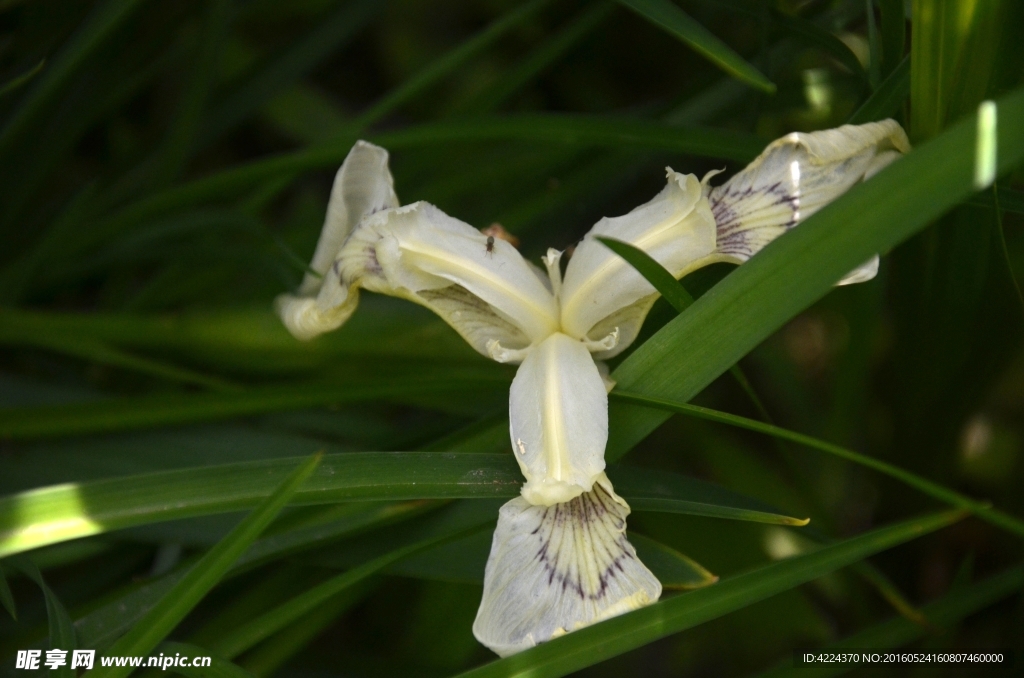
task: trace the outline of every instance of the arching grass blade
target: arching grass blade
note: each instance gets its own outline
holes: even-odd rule
[[[727,73],[748,84],[769,93],[774,93],[777,87],[763,74],[745,60],[731,48],[669,0],[618,0],[621,4],[684,42]]]
[[[992,508],[989,504],[968,497],[927,479],[893,465],[816,438],[766,423],[698,406],[645,396],[622,390],[614,390],[610,396],[619,400],[683,414],[759,432],[821,451],[875,470],[900,481],[934,498],[959,508],[969,510],[980,518],[1024,538],[1024,521]]]
[[[284,507],[299,488],[310,476],[320,463],[322,455],[317,454],[302,463],[286,477],[284,481],[222,540],[199,560],[145,616],[110,648],[108,655],[138,656],[147,654],[170,633],[188,613],[220,580],[235,561]],[[120,678],[131,673],[132,667],[97,667],[96,674],[105,678]]]
[[[258,505],[296,463],[294,458],[209,466],[43,488],[0,498],[0,557],[53,543],[166,520],[242,510]],[[376,501],[402,499],[511,498],[517,494],[523,478],[513,457],[507,454],[412,452],[349,452],[325,456],[320,468],[293,497],[293,504],[309,505],[348,501]],[[789,525],[806,524],[806,520],[788,516],[760,502],[718,486],[677,474],[621,466],[608,469],[619,491],[635,509],[668,512]]]

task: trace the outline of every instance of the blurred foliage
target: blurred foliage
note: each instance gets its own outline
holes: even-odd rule
[[[0,0],[0,444],[0,492],[7,495],[60,483],[96,482],[96,503],[131,487],[117,477],[177,469],[213,493],[204,507],[161,522],[157,508],[126,528],[46,546],[0,562],[0,670],[12,672],[14,650],[73,642],[103,651],[131,628],[190,572],[232,543],[228,534],[262,494],[231,495],[230,470],[206,473],[215,464],[266,464],[323,449],[342,455],[360,451],[508,452],[506,397],[510,372],[473,354],[454,333],[420,308],[370,295],[345,329],[304,345],[290,338],[271,311],[272,297],[298,285],[319,233],[333,173],[356,138],[387,144],[401,201],[427,200],[475,226],[498,222],[520,238],[527,256],[574,243],[601,216],[622,214],[660,190],[666,163],[683,172],[735,171],[767,141],[789,132],[895,116],[918,145],[941,135],[987,100],[1024,85],[1024,4],[1014,0],[634,0],[620,2],[476,0],[291,0]],[[684,584],[688,575],[708,598],[747,571],[774,573],[775,597],[751,596],[718,617],[586,668],[580,675],[733,676],[789,671],[791,649],[837,643],[932,649],[1024,648],[1020,538],[973,517],[895,548],[897,523],[941,505],[890,476],[781,440],[678,414],[637,445],[625,463],[713,481],[788,516],[812,517],[808,529],[637,509],[629,526]],[[1019,517],[1024,515],[1024,171],[1020,166],[882,256],[881,274],[870,283],[837,289],[790,320],[695,400],[702,406],[758,419],[867,454]],[[196,592],[162,631],[175,641],[211,650],[254,675],[446,676],[493,659],[471,636],[494,500],[370,495],[380,499],[288,507],[205,598]],[[856,547],[803,585],[784,570],[786,555],[822,561]],[[698,298],[726,277],[731,267],[717,264],[682,281]],[[676,314],[662,299],[649,317],[638,347]],[[954,666],[915,666],[912,675],[989,675]],[[1,506],[0,528],[17,524],[18,497]],[[129,494],[121,510],[157,505]],[[671,610],[684,610],[687,593],[670,593]],[[165,477],[150,476],[156,498]]]

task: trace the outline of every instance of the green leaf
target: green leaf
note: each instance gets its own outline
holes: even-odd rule
[[[281,511],[299,488],[310,476],[321,462],[322,454],[317,454],[298,466],[228,535],[200,559],[140,621],[109,649],[110,655],[146,655],[172,631],[178,624],[220,580],[238,558]],[[116,678],[125,676],[132,672],[132,667],[99,667],[95,673],[106,678]]]
[[[1016,2],[1012,0],[995,0],[970,6],[960,2],[933,3],[928,0],[912,0],[911,43],[911,81],[910,136],[915,142],[933,137],[964,114],[974,109],[987,95],[999,69],[1000,55],[996,52],[1000,42],[1011,36],[1003,34],[1014,25],[1009,19]]]
[[[881,16],[880,24],[882,53],[882,75],[885,79],[904,61],[906,26],[905,5],[904,0],[879,0],[879,5]]]
[[[15,602],[7,581],[4,569],[2,563],[0,563],[0,602],[14,620],[17,620],[17,614]]]
[[[766,92],[774,93],[777,86],[727,45],[669,0],[617,0],[624,6],[681,40],[730,75]]]
[[[639,558],[655,575],[665,589],[673,589],[686,590],[700,588],[716,583],[719,579],[695,561],[672,548],[658,541],[640,534],[630,533],[627,538],[635,548]]]
[[[28,126],[33,123],[43,108],[53,100],[76,72],[83,66],[88,57],[102,45],[141,4],[141,0],[109,0],[94,8],[84,23],[50,64],[46,71],[8,119],[6,124],[0,131],[0,155],[6,152],[14,141],[19,138]]]
[[[545,6],[551,0],[530,0],[505,14],[470,39],[428,65],[361,114],[354,124],[358,130],[370,125],[396,109],[424,90],[448,75],[457,68],[476,56],[500,37],[521,24]]]
[[[212,650],[227,657],[235,657],[277,632],[296,622],[353,586],[380,572],[389,566],[411,555],[437,545],[480,530],[481,525],[495,522],[500,504],[493,502],[458,502],[422,519],[416,524],[404,525],[402,529],[371,537],[376,548],[383,548],[383,553],[369,557],[343,573],[327,580],[233,630],[212,643]],[[354,549],[352,545],[343,545],[342,549],[351,553]]]
[[[634,268],[654,287],[677,312],[681,313],[693,303],[693,298],[671,274],[668,270],[642,250],[627,243],[610,238],[598,237],[599,241],[628,262]]]
[[[784,515],[774,508],[759,501],[733,492],[717,485],[678,474],[657,470],[626,466],[612,466],[607,473],[613,481],[617,492],[626,498],[633,510],[687,514],[781,525],[800,526],[808,524],[809,520]]]
[[[860,124],[885,119],[893,116],[899,111],[910,91],[910,57],[905,57],[854,113],[849,117],[848,124]]]
[[[184,88],[170,126],[164,133],[162,141],[154,153],[153,185],[161,186],[175,179],[183,169],[194,146],[216,70],[228,26],[229,4],[224,0],[212,0],[206,4],[201,33],[184,70],[188,75]]]
[[[159,521],[247,509],[262,501],[295,464],[294,458],[220,465],[42,488],[0,498],[0,557],[61,541]],[[512,455],[417,452],[364,452],[327,455],[312,478],[294,495],[293,504],[307,505],[359,500],[474,498],[515,497],[523,480]],[[608,470],[619,491],[636,510],[651,510],[791,525],[806,524],[806,520],[787,516],[761,503],[712,484],[671,473],[622,466]]]
[[[378,527],[386,526],[435,506],[427,502],[370,504],[355,511],[342,506],[338,512],[342,516],[321,524],[298,528],[264,537],[251,545],[235,562],[226,576],[231,577],[281,557],[291,556],[300,552],[328,545],[333,541]],[[132,589],[75,621],[79,638],[86,647],[106,647],[133,625],[171,589],[186,573],[187,569],[181,569]]]
[[[6,96],[26,84],[40,72],[44,67],[47,59],[43,58],[36,65],[24,73],[14,77],[0,86],[0,97]]]
[[[869,76],[857,57],[846,44],[837,38],[834,34],[812,22],[798,17],[785,15],[780,12],[772,12],[772,22],[781,25],[782,28],[802,42],[819,48],[832,56],[849,71],[866,81]]]
[[[236,372],[277,375],[285,373],[320,371],[347,356],[427,359],[449,361],[467,358],[484,365],[463,340],[434,315],[401,301],[381,298],[371,298],[360,304],[359,312],[346,324],[344,332],[331,333],[309,342],[297,342],[270,307],[151,315],[120,313],[66,313],[0,309],[0,342],[10,345],[44,345],[52,336],[75,337],[121,348],[177,355],[188,361]]]
[[[362,583],[350,587],[323,604],[300,620],[261,643],[244,657],[244,667],[259,677],[271,676],[288,660],[298,653],[348,610],[365,598],[375,587],[378,582],[374,577]]]
[[[504,371],[482,363],[479,368],[443,368],[439,365],[427,366],[425,371],[410,369],[399,377],[351,380],[340,378],[327,382],[303,383],[213,393],[149,395],[130,399],[112,399],[34,408],[12,408],[0,410],[0,436],[15,439],[32,439],[124,430],[216,420],[246,415],[304,409],[309,407],[371,401],[375,399],[405,397],[422,394],[457,394],[474,387],[505,389],[510,381]]]
[[[157,649],[166,657],[177,659],[177,655],[187,658],[195,658],[206,657],[210,658],[210,666],[195,667],[190,665],[172,665],[167,668],[161,666],[161,670],[176,673],[191,678],[253,678],[252,674],[236,664],[215,655],[208,649],[187,643],[175,642],[162,642]]]
[[[122,368],[175,382],[196,385],[220,391],[239,390],[239,386],[228,381],[161,361],[135,355],[112,347],[102,342],[74,335],[35,336],[26,340],[26,344],[85,359],[93,362]]]
[[[439,121],[396,131],[364,135],[372,141],[392,150],[408,147],[464,141],[531,141],[593,147],[597,146],[654,149],[742,160],[752,159],[765,145],[750,134],[704,128],[684,128],[643,120],[555,114],[525,114],[477,120]],[[78,234],[74,251],[90,248],[160,213],[186,208],[210,200],[231,197],[268,181],[315,169],[335,168],[344,160],[358,135],[354,134],[317,147],[243,164],[146,197],[126,206],[112,216],[97,223],[87,232]]]
[[[75,630],[71,619],[66,609],[60,600],[47,584],[39,570],[32,560],[26,556],[17,556],[4,560],[5,563],[19,570],[26,576],[38,585],[44,596],[48,622],[49,642],[49,648],[68,651],[70,657],[71,651],[78,648]],[[56,669],[55,673],[62,678],[74,678],[75,672],[70,669],[70,660],[65,665]]]
[[[576,16],[568,26],[546,41],[525,58],[510,72],[503,74],[498,81],[459,110],[459,114],[478,115],[488,113],[496,109],[539,74],[548,68],[566,53],[593,32],[608,16],[613,5],[607,0],[602,0],[588,6]]]
[[[243,120],[319,63],[340,49],[367,25],[381,7],[380,3],[369,0],[356,0],[344,3],[330,15],[318,19],[313,28],[285,50],[262,65],[211,107],[200,136],[201,146]]]
[[[865,0],[866,12],[866,19],[869,47],[869,78],[872,89],[878,86],[881,76],[881,50],[882,48],[875,19],[874,0]]]
[[[998,186],[998,205],[1001,210],[1008,212],[1019,214],[1024,214],[1024,191],[1016,190],[1002,186]],[[995,201],[991,192],[983,192],[976,195],[970,199],[969,204],[995,209],[996,205]]]
[[[620,388],[653,397],[686,402],[796,314],[827,293],[839,279],[878,252],[886,252],[974,192],[973,152],[977,122],[972,115],[856,187],[770,244],[749,261],[739,267],[625,359],[611,375]],[[606,458],[616,460],[657,427],[668,415],[621,404],[610,411],[610,436]],[[1005,124],[998,127],[998,173],[1011,169],[1024,158],[1024,125]],[[997,101],[998,120],[1011,121],[1024,118],[1024,90],[1019,90]]]
[[[615,388],[611,394],[614,398],[622,401],[689,415],[762,433],[809,447],[875,470],[900,481],[932,497],[958,508],[969,510],[980,518],[1024,538],[1024,521],[992,508],[988,503],[975,500],[896,466],[812,437],[762,422],[694,405],[645,396]]]
[[[566,675],[672,634],[688,629],[793,588],[870,556],[956,522],[964,515],[957,512],[934,514],[877,529],[809,553],[778,561],[721,581],[716,584],[664,600],[655,604],[571,633],[520,653],[460,674],[464,678],[504,678],[508,677],[553,678]]]
[[[921,610],[929,620],[940,627],[951,627],[967,617],[1002,599],[1019,592],[1024,582],[1024,568],[1018,566],[978,582],[961,587],[956,587],[943,597],[924,606]],[[842,652],[857,648],[888,649],[902,646],[928,635],[930,629],[901,616],[870,627],[840,641],[814,650],[816,652]],[[857,667],[855,663],[794,666],[792,658],[788,658],[774,669],[758,674],[758,678],[822,678],[841,675]]]
[[[704,127],[683,127],[652,120],[622,117],[550,113],[532,113],[426,123],[401,130],[373,135],[373,140],[390,149],[397,149],[427,145],[477,141],[521,141],[563,144],[573,146],[646,149],[744,161],[752,159],[764,148],[763,140],[751,134]]]
[[[627,243],[606,238],[597,239],[622,257],[652,284],[655,288],[679,314],[693,303],[693,298],[680,282],[675,279],[668,270],[644,251]],[[770,415],[740,366],[736,364],[729,369],[731,374],[751,401],[762,417],[767,421],[772,422]]]

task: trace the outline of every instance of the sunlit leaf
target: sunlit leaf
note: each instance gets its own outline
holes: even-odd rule
[[[759,254],[733,272],[628,357],[612,374],[621,388],[645,395],[686,402],[794,315],[830,291],[837,280],[879,251],[886,251],[974,192],[973,151],[976,121],[972,115],[849,192],[767,246]],[[639,410],[633,406],[622,406],[612,409],[608,457],[615,460],[666,419],[667,414]],[[1024,154],[1024,128],[1004,124],[999,127],[998,171],[1003,172],[1019,163]],[[998,101],[999,119],[1017,119],[1024,114],[1024,91],[1019,90]]]
[[[230,464],[54,486],[0,498],[0,556],[61,541],[159,521],[247,509],[261,502],[296,463],[293,458]],[[366,452],[329,455],[293,498],[293,504],[310,505],[350,500],[371,501],[402,499],[509,498],[518,493],[522,478],[512,455],[415,452]],[[675,474],[623,466],[608,470],[618,490],[636,509],[792,525],[806,524],[806,520],[787,516],[762,503],[709,483]]]

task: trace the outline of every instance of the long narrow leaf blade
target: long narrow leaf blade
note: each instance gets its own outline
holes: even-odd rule
[[[311,407],[369,401],[383,398],[427,394],[457,393],[471,387],[487,387],[506,388],[507,376],[488,365],[481,369],[459,370],[451,369],[392,379],[383,378],[361,383],[347,382],[341,378],[328,383],[284,385],[215,393],[154,395],[128,399],[113,399],[31,408],[13,408],[0,410],[0,436],[12,439],[33,439],[129,430],[159,426],[210,421],[240,416],[302,409]]]
[[[187,469],[45,488],[0,498],[0,557],[53,543],[159,521],[248,509],[264,499],[295,464],[294,458]],[[523,479],[516,463],[510,454],[399,452],[365,452],[327,455],[318,470],[293,498],[295,504],[319,504],[357,500],[476,498],[514,497]],[[621,493],[635,508],[791,525],[804,525],[807,521],[787,516],[761,503],[712,484],[670,473],[622,467],[608,470]]]
[[[910,90],[910,58],[906,56],[894,69],[863,104],[854,112],[848,120],[848,124],[861,124],[891,117],[897,113],[909,94]]]
[[[49,648],[67,651],[69,657],[73,650],[78,648],[75,629],[66,608],[44,579],[40,571],[33,561],[26,556],[17,556],[6,561],[18,569],[38,586],[43,593],[48,623],[49,641]],[[70,661],[63,666],[58,667],[54,673],[62,678],[74,678],[74,672],[70,668]]]
[[[471,38],[426,66],[401,85],[390,92],[361,115],[354,125],[358,128],[366,127],[391,112],[443,78],[468,61],[509,31],[523,23],[546,5],[551,0],[531,0],[521,4],[503,15]]]
[[[0,564],[0,602],[14,620],[17,620],[17,614],[16,605],[13,596],[6,578],[6,575],[2,564]]]
[[[635,548],[639,559],[654,573],[665,589],[689,590],[704,587],[716,582],[720,579],[695,561],[674,549],[658,541],[642,535],[630,533],[628,539]]]
[[[849,47],[832,33],[809,21],[777,12],[772,15],[773,22],[778,23],[791,34],[797,37],[802,41],[819,48],[830,54],[852,73],[865,80],[869,77],[857,57]]]
[[[738,79],[766,92],[773,93],[777,88],[768,78],[745,60],[731,48],[669,0],[618,0],[621,4],[681,40],[727,73]]]
[[[633,266],[665,299],[678,312],[682,312],[693,303],[693,298],[670,273],[647,253],[630,244],[610,238],[599,237],[598,240]]]
[[[253,678],[252,674],[236,664],[220,657],[213,655],[208,649],[188,643],[174,642],[163,642],[158,649],[167,659],[175,662],[168,669],[189,678]],[[208,657],[210,662],[210,666],[193,666],[192,662],[198,659],[203,662]],[[162,666],[160,670],[169,670]]]
[[[109,655],[146,655],[171,632],[177,625],[219,581],[237,559],[280,512],[299,488],[309,477],[320,463],[322,455],[316,454],[289,474],[285,480],[223,539],[212,549],[130,630],[110,648]],[[100,667],[96,673],[104,678],[121,678],[131,673],[133,667]]]
[[[743,417],[698,406],[649,397],[621,390],[614,390],[611,397],[621,401],[689,415],[762,433],[809,447],[875,470],[900,481],[934,498],[956,507],[969,510],[979,517],[1024,538],[1024,521],[992,508],[987,503],[972,499],[955,491],[894,465],[800,433]]]
[[[326,580],[240,626],[213,643],[214,650],[225,657],[235,657],[264,639],[281,630],[347,590],[388,567],[413,554],[480,530],[482,525],[494,522],[500,504],[494,502],[464,502],[449,506],[413,525],[407,525],[395,534],[380,535],[383,553],[372,555],[343,573]],[[347,550],[355,550],[350,543],[341,547]]]
[[[35,86],[26,96],[0,132],[0,153],[5,152],[18,136],[33,120],[38,113],[55,97],[87,59],[141,4],[141,0],[110,0],[95,8],[74,36],[52,62]]]
[[[664,637],[693,627],[800,585],[870,556],[951,524],[964,516],[960,511],[925,516],[875,530],[807,554],[775,562],[738,576],[725,579],[714,585],[667,599],[653,605],[571,633],[525,651],[462,674],[462,678],[556,678],[587,667]]]
[[[328,544],[333,540],[352,535],[363,530],[369,530],[393,523],[405,516],[412,516],[425,508],[422,502],[397,504],[370,505],[353,516],[323,526],[288,531],[259,539],[236,560],[227,576],[231,576],[281,557]],[[184,571],[175,571],[130,591],[89,612],[75,622],[80,642],[87,647],[104,647],[111,643],[146,614],[184,574]]]
[[[684,128],[643,120],[555,114],[526,114],[516,116],[428,123],[402,130],[367,135],[370,140],[390,149],[458,141],[513,140],[560,143],[573,146],[654,149],[744,161],[752,159],[765,145],[751,134],[704,128]],[[344,159],[356,139],[355,135],[311,148],[251,162],[142,198],[95,225],[88,234],[80,235],[77,247],[85,248],[104,241],[157,214],[195,205],[210,200],[234,196],[259,184],[311,170],[337,167]]]
[[[870,181],[859,185],[766,247],[751,260],[742,265],[630,355],[612,375],[621,388],[646,395],[686,402],[799,311],[830,291],[837,280],[879,251],[887,251],[974,192],[973,151],[977,126],[977,116],[970,116],[883,170]],[[1019,90],[997,101],[998,133],[997,174],[1018,165],[1024,154],[1024,90]],[[610,412],[610,435],[607,458],[617,459],[664,421],[668,415],[621,404]]]

